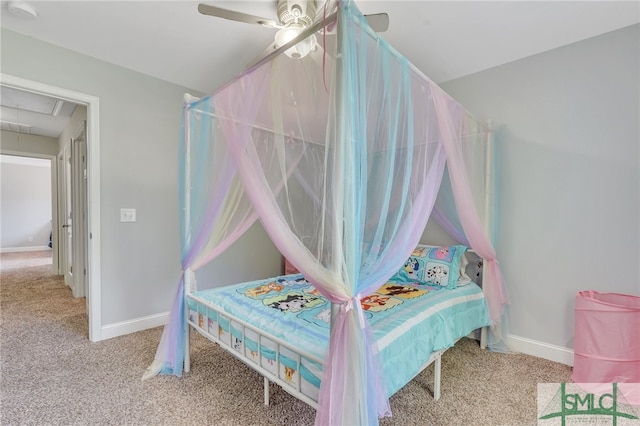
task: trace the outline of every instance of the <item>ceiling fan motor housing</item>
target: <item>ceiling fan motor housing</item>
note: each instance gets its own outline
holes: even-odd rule
[[[278,0],[277,5],[277,14],[280,21],[284,26],[292,23],[299,23],[306,27],[312,24],[316,14],[316,4],[315,0]]]

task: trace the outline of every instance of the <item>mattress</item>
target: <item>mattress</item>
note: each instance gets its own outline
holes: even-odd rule
[[[204,334],[215,336],[240,353],[247,354],[249,361],[266,368],[292,386],[301,387],[300,391],[316,402],[318,393],[322,368],[321,362],[328,347],[330,326],[330,303],[300,273],[196,292],[187,296],[190,322]],[[433,352],[449,348],[460,338],[479,328],[490,324],[482,290],[473,282],[452,290],[438,286],[389,282],[360,302],[371,326],[385,374],[387,396],[391,396],[419,372]],[[258,333],[243,326],[231,317],[239,319],[273,338],[258,337]],[[285,342],[289,348],[277,344],[278,340]]]

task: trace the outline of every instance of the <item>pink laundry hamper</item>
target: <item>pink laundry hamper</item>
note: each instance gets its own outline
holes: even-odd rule
[[[573,381],[577,383],[634,383],[627,396],[628,402],[634,405],[640,405],[640,297],[615,293],[601,293],[594,291],[579,291],[575,301],[575,327]]]

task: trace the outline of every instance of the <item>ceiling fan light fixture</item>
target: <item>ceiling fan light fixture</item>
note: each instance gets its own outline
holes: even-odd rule
[[[38,15],[37,11],[30,5],[22,1],[15,0],[17,1],[12,1],[7,4],[7,8],[11,14],[19,18],[27,20],[33,20],[37,19]]]
[[[316,42],[315,34],[314,36],[313,34],[286,50],[285,53],[288,57],[295,59],[300,59],[306,56],[315,48]],[[281,47],[288,43],[300,35],[305,30],[305,26],[293,24],[278,31],[275,36],[276,47]]]

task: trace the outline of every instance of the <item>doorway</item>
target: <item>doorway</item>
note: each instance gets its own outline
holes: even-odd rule
[[[85,293],[89,326],[89,340],[93,342],[102,340],[102,332],[100,303],[100,198],[99,101],[97,97],[1,73],[0,85],[28,92],[54,97],[64,101],[86,106],[87,110],[87,119],[83,129],[78,129],[70,143],[70,148],[82,153],[84,164],[74,176],[69,172],[69,180],[73,190],[78,194],[70,200],[70,208],[82,209],[79,203],[83,203],[85,207],[85,225],[77,228],[85,230],[86,236],[76,236],[77,243],[73,244],[73,233],[71,237],[71,264],[82,265],[82,278],[86,277],[86,285],[78,284]],[[57,215],[55,227],[60,230],[63,224],[63,218]],[[75,275],[79,278],[77,265]],[[73,285],[73,273],[70,281]],[[76,182],[73,189],[74,178]],[[75,167],[69,167],[70,171]]]

